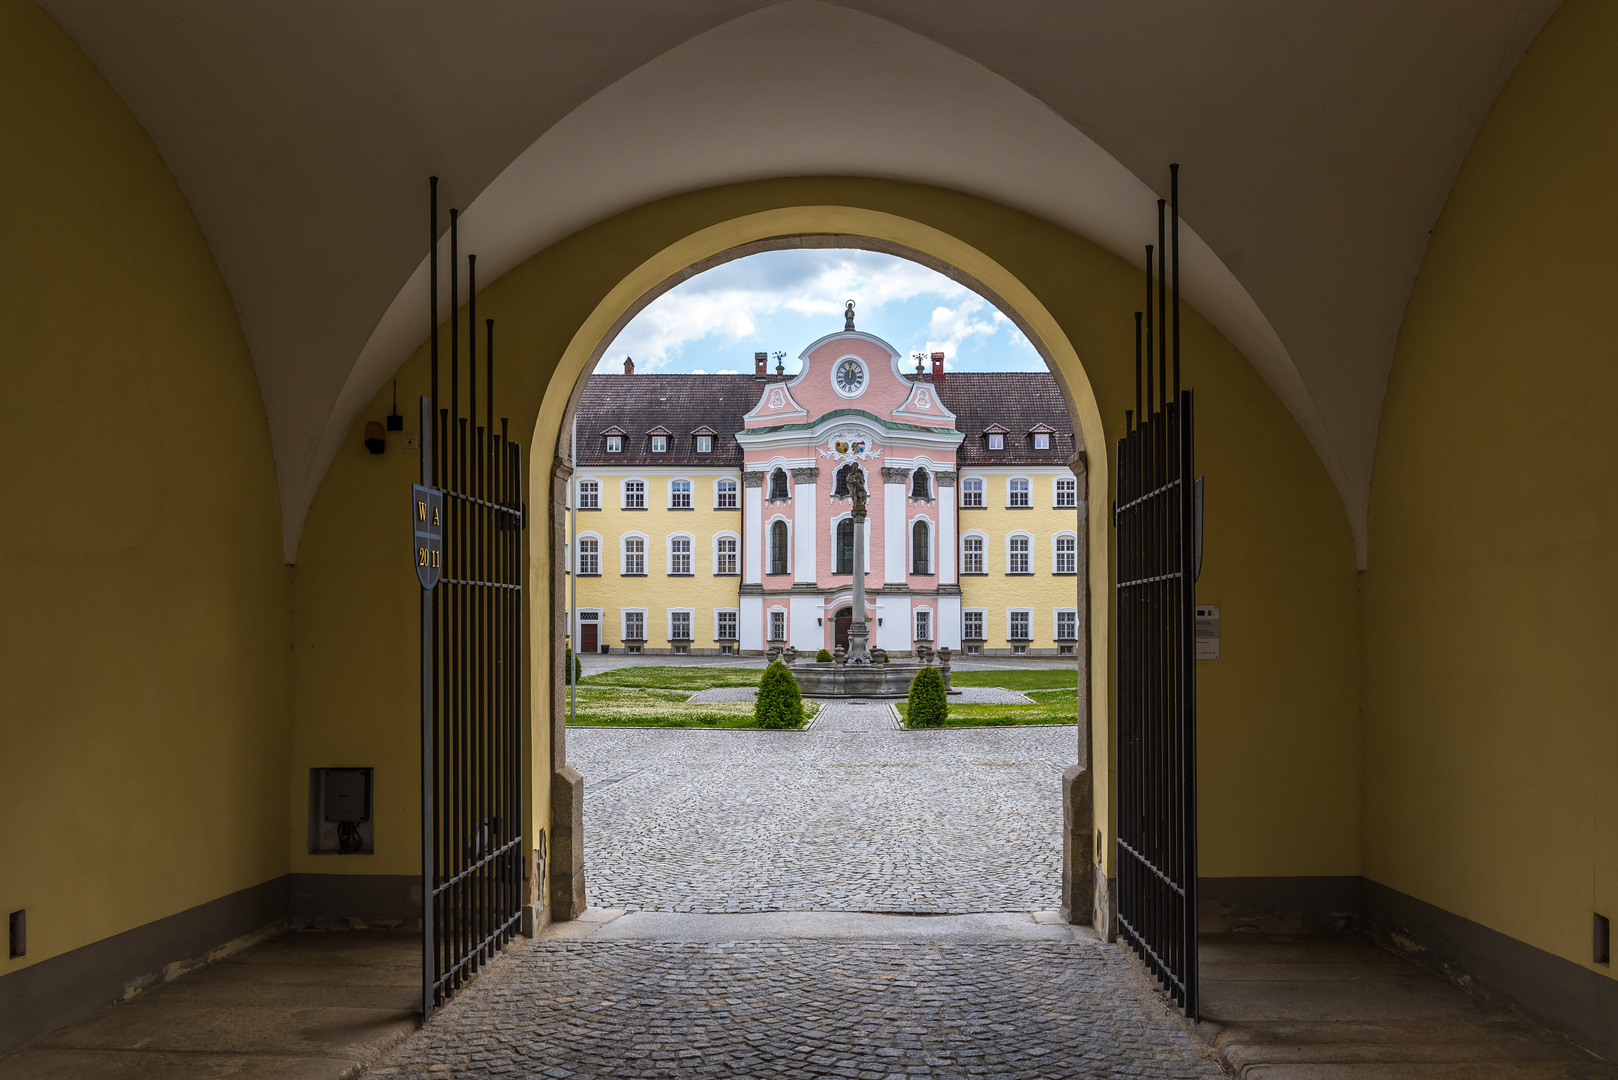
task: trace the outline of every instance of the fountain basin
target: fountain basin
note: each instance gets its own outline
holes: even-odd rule
[[[802,695],[812,697],[854,697],[865,698],[906,697],[916,674],[924,665],[917,661],[899,660],[886,663],[853,664],[830,662],[799,662],[789,666],[797,681]]]

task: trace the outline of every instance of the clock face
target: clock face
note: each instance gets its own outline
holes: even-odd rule
[[[864,367],[857,359],[845,358],[837,364],[834,375],[835,386],[843,396],[855,396],[861,391],[865,377]]]

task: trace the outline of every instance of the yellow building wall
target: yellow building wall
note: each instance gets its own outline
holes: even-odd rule
[[[962,610],[983,609],[986,653],[1009,653],[1014,643],[1009,639],[1008,609],[1026,608],[1031,611],[1031,639],[1027,643],[1031,655],[1052,655],[1058,653],[1054,609],[1078,609],[1079,576],[1055,574],[1054,538],[1061,532],[1077,536],[1077,509],[1054,507],[1054,481],[1059,477],[1075,479],[1070,469],[1037,468],[996,470],[962,468],[958,482],[977,476],[985,480],[985,507],[958,509],[958,536],[963,539],[974,531],[985,535],[985,573],[981,576],[964,574],[964,559],[959,559]],[[1008,548],[1012,533],[1032,533],[1030,575],[1008,574]],[[1030,480],[1030,506],[1013,508],[1009,504],[1009,483],[1014,477]]]
[[[66,34],[30,0],[0,0],[0,142],[7,148],[0,193],[8,215],[0,236],[0,459],[6,463],[7,520],[0,541],[0,652],[5,658],[0,743],[0,910],[28,909],[28,955],[0,961],[1,975],[284,874],[288,574],[280,555],[278,502],[264,409],[230,295],[185,199],[139,122]]]
[[[1198,598],[1222,605],[1224,659],[1200,665],[1203,874],[1214,876],[1358,874],[1360,868],[1358,596],[1353,547],[1341,500],[1302,431],[1244,356],[1188,306],[1182,324],[1186,380],[1198,390],[1198,469],[1210,477],[1204,572]],[[755,182],[694,192],[638,207],[588,227],[526,260],[479,293],[479,313],[500,322],[501,368],[497,408],[531,449],[529,555],[534,577],[532,634],[534,829],[548,826],[552,662],[548,599],[553,578],[546,514],[553,466],[576,385],[612,324],[636,298],[613,292],[662,253],[710,229],[738,244],[759,238],[749,216],[779,213],[785,231],[849,232],[862,215],[918,223],[895,234],[946,235],[995,260],[1040,302],[1083,360],[1083,367],[1056,371],[1066,387],[1091,385],[1107,430],[1091,447],[1094,507],[1110,503],[1108,457],[1133,399],[1133,313],[1142,285],[1140,272],[1081,237],[1018,211],[940,188],[852,178],[807,178]],[[398,753],[398,767],[414,768],[414,714],[416,593],[408,562],[385,574],[369,563],[409,549],[403,469],[393,475],[394,452],[375,460],[357,450],[358,428],[324,480],[300,548],[297,593],[297,769],[331,759],[346,739]],[[414,843],[414,793],[378,777],[379,831],[391,814]],[[424,347],[399,369],[400,401],[411,401],[426,383]],[[402,637],[388,648],[354,641],[362,626]],[[1093,668],[1111,680],[1110,642],[1100,634]],[[1102,826],[1110,838],[1109,777],[1097,777]],[[1092,513],[1091,551],[1105,550],[1106,521]],[[1108,684],[1098,679],[1096,715],[1110,715]],[[1099,562],[1091,589],[1106,597],[1108,562]],[[379,853],[354,872],[385,872],[379,832]],[[362,419],[378,419],[388,410],[380,395]],[[1111,754],[1104,726],[1095,741],[1101,761]],[[371,484],[382,486],[375,499],[358,495]]]
[[[615,653],[623,649],[620,614],[626,607],[646,610],[646,650],[670,650],[667,611],[672,608],[693,609],[691,650],[716,652],[718,645],[714,637],[714,608],[738,608],[740,575],[714,575],[713,540],[722,531],[742,536],[742,510],[714,510],[714,482],[722,476],[737,481],[740,502],[741,471],[732,469],[693,470],[603,469],[581,467],[576,476],[601,481],[601,510],[579,510],[577,527],[579,534],[596,533],[602,541],[601,573],[599,577],[580,576],[577,590],[579,609],[600,609],[602,639]],[[620,574],[620,540],[631,531],[647,536],[646,577],[630,577]],[[693,535],[693,574],[689,577],[669,576],[666,538],[677,532]],[[621,509],[620,483],[632,477],[647,481],[647,510]],[[678,477],[693,481],[693,509],[668,510],[668,483]]]
[[[1609,209],[1618,169],[1618,87],[1611,60],[1618,47],[1618,7],[1600,0],[1569,0],[1522,59],[1487,118],[1442,212],[1405,315],[1388,389],[1373,478],[1364,634],[1366,658],[1366,876],[1611,977],[1610,967],[1590,965],[1592,911],[1618,917],[1618,604],[1618,380],[1613,324],[1618,219]]]

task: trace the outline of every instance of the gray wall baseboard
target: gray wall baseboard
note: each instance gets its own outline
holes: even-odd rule
[[[328,929],[419,928],[422,907],[419,875],[292,874],[284,875],[39,962],[0,977],[0,1055],[82,1019],[136,990],[161,982],[169,965],[178,963],[181,972],[200,965],[217,948],[291,925]]]
[[[1544,1025],[1562,1031],[1583,1047],[1611,1060],[1618,1060],[1618,980],[1597,972],[1381,884],[1365,880],[1365,922],[1374,939],[1405,957],[1474,993],[1509,1006]]]
[[[127,988],[160,981],[163,970],[173,962],[192,967],[217,947],[287,920],[287,878],[282,876],[47,959],[0,977],[0,1054],[79,1020],[124,997]]]
[[[1259,930],[1273,932],[1344,932],[1359,928],[1363,909],[1362,877],[1352,876],[1244,877],[1198,878],[1198,927],[1204,932],[1223,932],[1237,930]]]

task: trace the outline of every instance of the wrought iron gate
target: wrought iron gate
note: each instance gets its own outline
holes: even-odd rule
[[[1136,410],[1126,412],[1126,434],[1117,445],[1117,491],[1114,520],[1117,536],[1118,713],[1117,734],[1118,819],[1117,830],[1118,919],[1120,934],[1191,1019],[1198,1016],[1196,714],[1194,628],[1197,516],[1194,507],[1194,416],[1192,391],[1180,389],[1177,167],[1173,167],[1172,343],[1166,326],[1164,204],[1160,200],[1156,274],[1152,273],[1153,246],[1146,247],[1148,273],[1143,355],[1142,312],[1136,312]],[[1154,380],[1153,288],[1155,284],[1157,318]]]
[[[493,320],[486,320],[483,423],[478,423],[478,396],[475,256],[468,256],[469,318],[466,413],[462,415],[458,331],[458,244],[456,211],[450,210],[450,359],[448,408],[440,408],[439,379],[436,182],[433,178],[432,210],[430,355],[432,396],[420,399],[422,483],[414,487],[415,553],[422,590],[421,724],[423,872],[423,1016],[427,1018],[517,932],[522,903],[521,757],[524,523],[519,444],[509,439],[507,418],[493,430]]]

